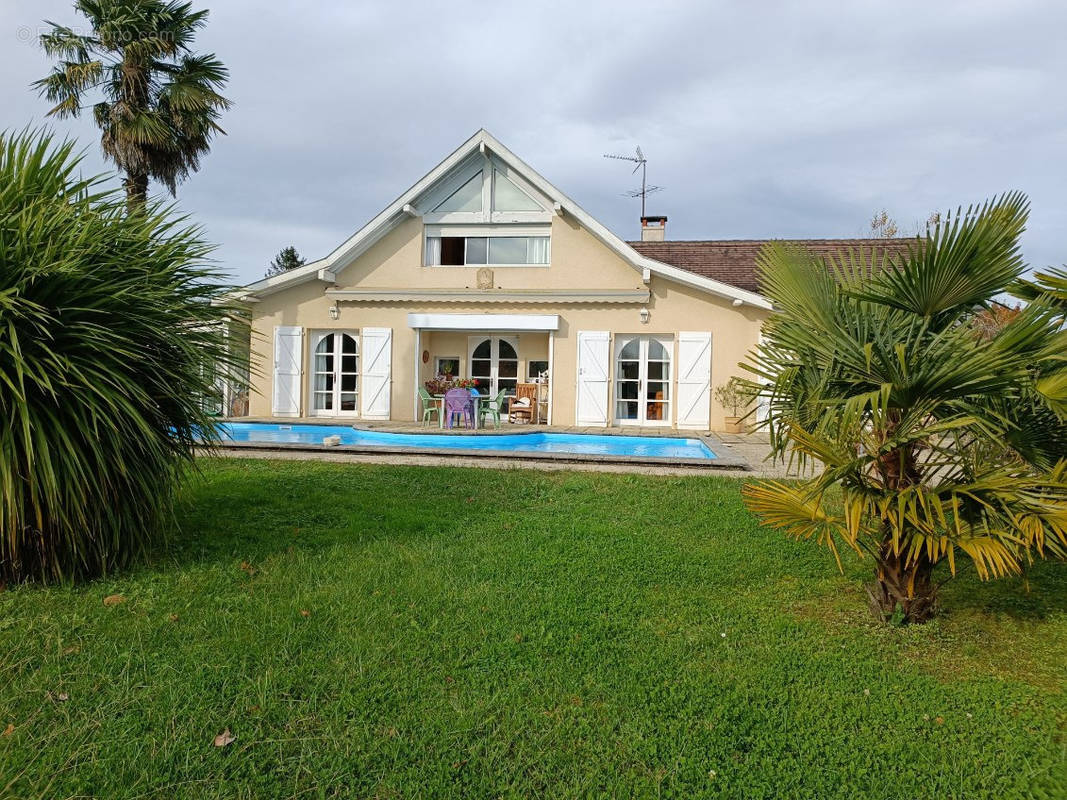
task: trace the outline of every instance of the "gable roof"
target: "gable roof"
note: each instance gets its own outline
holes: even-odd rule
[[[317,280],[333,284],[338,274],[404,219],[417,213],[412,206],[416,201],[476,151],[489,152],[515,171],[527,182],[552,201],[554,213],[570,216],[633,267],[646,281],[654,274],[733,301],[735,305],[747,304],[770,310],[772,306],[769,300],[756,292],[686,269],[662,262],[639,252],[596,220],[562,192],[526,164],[484,129],[481,129],[326,257],[293,270],[249,284],[244,289],[242,295],[246,300],[283,290],[297,284]]]
[[[757,259],[763,247],[771,241],[804,248],[818,259],[858,248],[868,251],[886,251],[892,255],[907,253],[907,246],[916,244],[915,238],[873,239],[742,240],[693,240],[635,241],[627,243],[635,250],[645,256],[701,276],[753,292],[760,292],[757,270]]]

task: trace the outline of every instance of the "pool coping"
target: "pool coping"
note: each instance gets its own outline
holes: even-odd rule
[[[628,456],[605,454],[557,453],[530,451],[492,450],[468,450],[438,447],[404,447],[384,445],[334,445],[275,442],[216,442],[204,447],[218,450],[274,452],[296,451],[322,453],[342,453],[433,456],[443,458],[515,461],[528,460],[559,463],[595,463],[694,468],[709,470],[747,472],[753,469],[746,461],[733,455],[720,453],[711,437],[699,435],[661,436],[655,438],[673,438],[696,439],[717,456],[711,459],[702,459],[677,457]],[[547,432],[534,430],[524,431],[486,431],[473,434],[483,436],[524,435]],[[381,432],[373,427],[345,426],[334,427],[350,427],[356,431]],[[641,437],[641,433],[619,433],[613,435]],[[315,423],[283,423],[294,426],[311,426]],[[399,435],[420,435],[415,433],[390,432]]]

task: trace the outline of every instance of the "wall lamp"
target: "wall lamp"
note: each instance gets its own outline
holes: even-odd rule
[[[640,320],[642,324],[647,324],[650,317],[650,313],[648,307],[642,307],[639,312]]]
[[[336,304],[330,306],[329,311],[329,315],[331,319],[336,321],[339,317],[339,310]]]

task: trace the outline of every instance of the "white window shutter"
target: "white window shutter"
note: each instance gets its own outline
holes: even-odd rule
[[[392,332],[391,328],[362,328],[362,351],[363,364],[362,387],[362,417],[370,419],[390,419],[391,371],[391,348]]]
[[[303,329],[296,326],[276,326],[274,330],[274,351],[272,405],[272,414],[276,416],[299,417],[301,404],[303,338]]]
[[[711,332],[679,332],[678,342],[677,424],[678,428],[708,430],[710,426],[711,380]]]
[[[577,331],[578,360],[577,392],[576,407],[576,425],[607,426],[608,420],[610,346],[610,333],[606,331]]]

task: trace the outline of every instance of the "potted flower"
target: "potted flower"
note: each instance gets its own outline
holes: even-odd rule
[[[726,432],[737,434],[746,432],[746,426],[743,421],[754,396],[746,383],[737,377],[732,377],[724,384],[715,388],[715,399],[730,413],[724,418]]]

